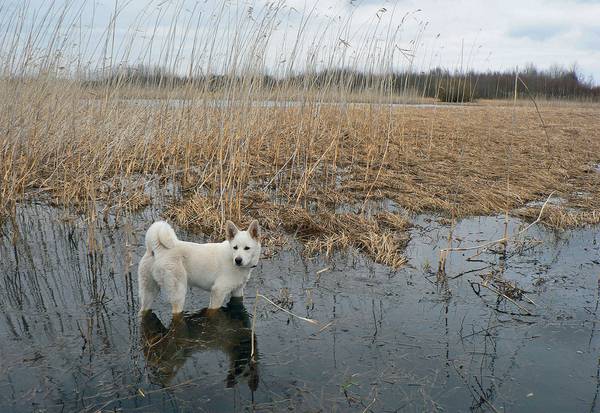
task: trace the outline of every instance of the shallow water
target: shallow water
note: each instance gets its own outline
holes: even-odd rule
[[[18,234],[5,223],[0,245],[0,405],[1,411],[115,411],[279,411],[293,409],[301,411],[490,411],[600,411],[599,390],[598,276],[600,272],[600,248],[596,228],[558,233],[535,228],[528,233],[529,241],[510,247],[507,255],[488,253],[467,261],[471,252],[454,252],[447,261],[448,284],[436,284],[438,250],[448,245],[448,227],[428,215],[416,217],[407,252],[410,264],[397,272],[373,263],[356,253],[338,254],[333,260],[304,258],[295,245],[260,263],[247,288],[245,304],[233,303],[214,319],[208,320],[198,313],[208,303],[208,294],[194,289],[188,296],[185,320],[169,331],[169,306],[161,299],[154,314],[141,321],[137,313],[136,265],[144,249],[142,243],[145,228],[159,215],[153,209],[92,231],[85,221],[44,205],[20,207],[17,220]],[[466,246],[503,236],[503,218],[484,217],[462,220],[453,231],[453,246]],[[497,303],[497,295],[482,287],[481,273],[500,271],[505,279],[516,281],[535,305],[525,301]],[[260,300],[256,318],[257,365],[247,363],[252,347],[250,329],[256,290],[301,316],[319,320],[318,326],[293,318]],[[198,236],[179,231],[182,239],[201,240]],[[95,243],[98,253],[88,254],[89,243]],[[520,222],[514,219],[508,231],[515,232]],[[524,308],[533,315],[522,315]]]

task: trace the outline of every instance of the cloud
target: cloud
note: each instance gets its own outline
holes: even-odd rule
[[[200,46],[195,52],[196,59],[207,50],[211,51],[212,67],[222,66],[231,50],[251,50],[235,43],[233,35],[237,27],[260,46],[257,51],[264,54],[264,66],[269,70],[286,67],[294,61],[294,68],[300,70],[306,65],[348,64],[387,56],[394,50],[397,67],[407,64],[407,58],[397,50],[417,50],[413,68],[421,70],[437,66],[450,69],[461,67],[478,70],[513,68],[531,62],[543,69],[557,63],[566,65],[577,62],[586,75],[591,75],[600,80],[600,31],[597,21],[600,14],[600,0],[505,0],[501,2],[485,2],[478,0],[455,0],[451,2],[435,0],[285,0],[263,42],[260,24],[279,2],[263,0],[129,0],[118,5],[127,5],[117,18],[115,46],[134,61],[140,60],[150,64],[164,57],[162,44],[184,45],[174,65],[184,67],[188,62],[197,27]],[[106,43],[103,37],[114,9],[114,0],[86,1],[80,24],[98,34],[91,37],[89,50],[102,52]],[[66,2],[76,6],[82,3],[69,0],[32,0],[28,3],[17,0],[4,0],[16,7],[23,4],[30,4],[30,10],[45,9],[50,4],[60,5]],[[254,21],[247,20],[251,7]],[[131,48],[127,39],[135,35]],[[170,30],[176,21],[177,30]],[[394,41],[386,42],[391,35]],[[192,31],[186,36],[187,27]],[[298,37],[303,41],[296,45]]]
[[[535,24],[529,25],[512,27],[508,32],[508,36],[518,39],[525,38],[536,41],[541,42],[554,38],[568,31],[569,30],[568,26],[547,24]]]
[[[600,52],[600,27],[592,27],[590,28],[584,28],[579,31],[579,44],[582,48],[595,50]]]

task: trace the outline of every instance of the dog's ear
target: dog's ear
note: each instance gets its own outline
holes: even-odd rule
[[[253,220],[248,228],[248,231],[252,238],[256,239],[254,240],[259,240],[261,231],[260,228],[259,224],[257,220]]]
[[[235,236],[238,232],[239,230],[233,222],[229,220],[228,219],[225,225],[226,233],[226,237],[228,241],[231,241]]]

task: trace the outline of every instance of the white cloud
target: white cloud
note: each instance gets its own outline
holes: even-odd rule
[[[198,23],[196,58],[202,53],[209,53],[210,39],[214,40],[212,57],[219,67],[226,66],[226,57],[238,50],[248,60],[255,58],[271,70],[281,69],[289,65],[295,50],[295,67],[299,70],[308,62],[315,66],[341,62],[348,65],[375,66],[386,59],[397,67],[406,66],[409,50],[416,48],[415,66],[420,69],[439,65],[446,68],[467,67],[478,69],[505,69],[532,63],[544,68],[556,63],[567,65],[577,62],[582,71],[600,81],[600,32],[597,22],[600,12],[600,1],[584,0],[479,1],[473,0],[442,1],[438,0],[359,1],[331,0],[287,0],[285,4],[268,2],[264,0],[228,0],[225,4],[219,0],[120,0],[117,4],[126,5],[117,18],[116,44],[120,46],[120,55],[132,60],[148,60],[152,43],[152,59],[164,58],[169,46],[181,52],[175,65],[187,65],[193,48],[194,34]],[[108,25],[115,3],[107,0],[96,2],[89,0],[80,19],[83,26],[94,26],[93,42],[103,43],[101,34]],[[31,0],[29,7],[39,13],[52,2],[48,0]],[[258,47],[252,49],[236,36],[236,32]],[[294,48],[299,33],[303,41]],[[277,17],[269,19],[276,9]],[[67,0],[56,0],[55,5]],[[0,13],[9,13],[5,7]],[[70,2],[78,7],[82,3]],[[14,0],[13,5],[23,4]],[[138,24],[138,31],[131,30]],[[262,48],[267,49],[261,57]]]

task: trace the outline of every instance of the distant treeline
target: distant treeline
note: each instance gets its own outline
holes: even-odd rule
[[[453,94],[469,96],[475,99],[505,99],[514,97],[515,89],[516,71],[470,72],[463,74],[450,72],[437,69],[425,74],[413,75],[415,89],[425,88],[425,94],[431,97],[444,95],[443,89],[449,89]],[[530,95],[535,98],[600,100],[600,87],[594,85],[590,79],[586,80],[575,68],[567,69],[558,66],[543,71],[530,66],[523,71],[518,71],[517,92],[519,97],[526,97]]]
[[[85,83],[90,86],[99,86],[109,84],[125,84],[146,87],[163,87],[168,88],[190,86],[210,91],[215,91],[233,87],[271,88],[301,87],[305,89],[335,89],[341,87],[350,92],[358,92],[371,91],[385,94],[421,96],[451,102],[465,102],[477,99],[508,99],[514,97],[515,87],[516,71],[460,72],[436,68],[426,72],[400,72],[387,75],[371,74],[345,69],[332,69],[280,78],[268,75],[229,76],[223,75],[183,76],[170,73],[160,68],[136,67],[121,69],[115,74],[90,76]],[[543,70],[530,66],[518,73],[517,89],[518,97],[523,98],[574,99],[600,101],[600,86],[594,86],[592,80],[585,80],[575,67],[567,69],[557,66]]]

